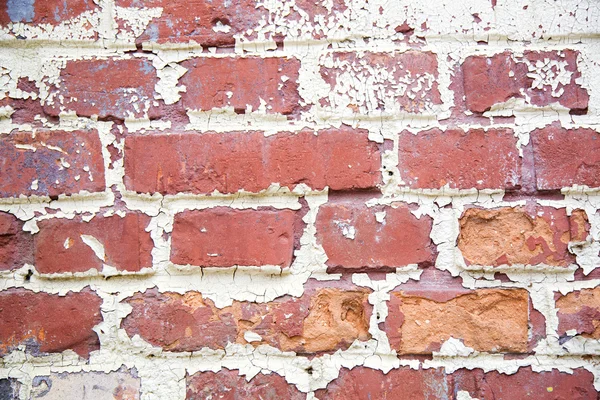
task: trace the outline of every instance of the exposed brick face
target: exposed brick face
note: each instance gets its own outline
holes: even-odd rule
[[[416,134],[405,131],[399,135],[399,165],[401,180],[410,187],[428,189],[440,188],[447,185],[454,189],[514,189],[520,185],[521,162],[513,133],[510,129],[471,129],[467,131],[459,129],[449,129],[444,132],[436,128]]]
[[[536,185],[539,190],[553,190],[574,185],[586,185],[592,187],[600,187],[600,133],[592,129],[565,129],[557,125],[551,125],[544,128],[535,130],[531,134],[531,140],[533,144],[536,178]]]
[[[211,300],[205,299],[197,292],[188,292],[184,295],[173,293],[162,293],[152,290],[136,294],[125,301],[133,307],[132,313],[123,321],[123,327],[130,336],[137,334],[150,343],[169,351],[195,351],[203,348],[222,349],[229,343],[247,343],[245,334],[250,332],[259,336],[253,345],[268,344],[281,350],[304,353],[331,352],[341,348],[346,348],[356,339],[369,340],[368,325],[371,309],[367,301],[368,290],[346,285],[338,288],[320,284],[311,286],[301,298],[284,297],[269,303],[234,302],[232,306],[221,309],[216,308]]]
[[[151,252],[153,245],[149,232],[144,231],[151,221],[149,216],[141,214],[131,213],[121,217],[117,215],[107,217],[97,216],[87,223],[79,218],[71,220],[57,219],[51,219],[40,221],[39,226],[40,232],[35,235],[35,265],[38,272],[48,274],[70,272],[83,272],[93,269],[100,271],[107,265],[122,271],[138,271],[143,268],[148,268],[152,266]]]
[[[558,310],[559,326],[559,334],[564,335],[567,331],[574,330],[579,334],[596,339],[600,339],[600,289],[597,288],[593,289],[586,289],[575,291],[559,297],[556,301],[556,306]]]
[[[0,161],[0,175],[11,178],[0,187],[0,197],[17,197],[21,195],[57,196],[61,194],[73,194],[84,190],[90,192],[96,192],[105,190],[105,179],[100,140],[96,131],[76,131],[72,132],[62,131],[48,131],[44,130],[33,133],[25,132],[18,132],[0,136],[0,152],[4,156]]]
[[[5,26],[11,23],[24,23],[43,24],[58,25],[78,16],[87,11],[93,10],[97,7],[93,0],[78,0],[66,2],[59,0],[45,0],[43,1],[20,2],[12,1],[7,1],[0,9],[0,25]]]
[[[512,208],[508,207],[492,210],[473,208],[466,210],[460,220],[460,234],[458,240],[458,246],[468,264],[487,265],[531,265],[544,264],[554,266],[567,266],[576,260],[568,249],[569,242],[585,241],[589,230],[586,213],[582,210],[575,210],[569,217],[564,209],[557,209],[550,207],[539,207],[530,210],[519,207]]]
[[[178,214],[175,219],[172,237],[171,261],[177,264],[188,264],[206,267],[228,267],[238,265],[276,265],[289,268],[293,258],[295,235],[300,234],[300,222],[296,212],[289,210],[232,210],[225,208],[215,208],[210,210],[190,211]]]
[[[49,98],[46,102],[44,109],[49,115],[57,116],[62,112],[74,112],[78,115],[88,117],[96,115],[100,118],[114,117],[118,119],[133,118],[142,118],[147,114],[151,116],[155,115],[155,86],[158,81],[157,73],[150,60],[142,58],[132,58],[128,59],[100,59],[67,61],[65,68],[61,71],[59,82],[52,87]]]
[[[520,98],[525,97],[531,105],[540,106],[547,106],[555,102],[575,112],[582,112],[587,109],[589,98],[588,92],[576,81],[581,75],[577,68],[577,60],[578,52],[569,50],[559,52],[553,51],[538,52],[534,51],[526,51],[522,57],[516,56],[508,52],[500,53],[491,57],[479,56],[469,56],[462,65],[462,71],[464,75],[464,87],[467,108],[471,111],[481,113],[489,109],[496,104],[505,102],[513,98]]]
[[[527,351],[528,329],[528,296],[525,290],[480,289],[469,293],[459,295],[449,300],[440,302],[418,294],[405,293],[400,290],[392,292],[389,304],[389,315],[384,326],[392,347],[402,354],[429,354],[440,349],[442,343],[451,338],[462,340],[465,345],[478,351],[519,353]]]
[[[411,264],[432,264],[434,257],[434,248],[429,237],[432,225],[431,219],[425,215],[420,218],[414,216],[406,205],[397,205],[393,207],[376,207],[368,208],[363,205],[351,203],[331,203],[321,207],[317,221],[317,236],[329,259],[328,264],[332,270],[345,270],[356,271],[386,268],[393,269]],[[379,214],[380,223],[377,219]]]
[[[0,356],[4,356],[21,345],[26,345],[28,352],[35,354],[55,353],[67,350],[72,350],[82,357],[87,357],[91,351],[97,350],[99,346],[97,334],[91,329],[103,320],[100,312],[101,300],[96,294],[88,290],[78,293],[69,292],[65,296],[51,295],[44,293],[36,293],[22,289],[10,289],[0,292],[0,319],[4,322],[0,328]]]
[[[255,112],[261,105],[261,101],[266,102],[266,113],[274,113],[289,114],[293,113],[299,102],[298,86],[297,81],[300,64],[299,60],[292,58],[273,58],[249,57],[245,58],[203,58],[193,59],[183,62],[182,66],[188,70],[179,82],[186,86],[186,91],[182,96],[182,101],[185,108],[196,110],[210,110],[214,108],[232,107],[239,112],[244,113],[249,104]]]
[[[380,155],[377,145],[368,141],[366,132],[343,128],[320,131],[317,135],[307,130],[297,134],[281,133],[266,138],[262,132],[238,132],[223,134],[212,133],[202,134],[191,133],[167,135],[130,136],[125,140],[125,185],[130,190],[146,193],[159,192],[165,194],[174,194],[178,192],[210,193],[216,190],[222,193],[233,193],[241,190],[256,192],[266,189],[274,182],[291,188],[303,183],[314,189],[321,189],[327,186],[336,190],[371,188],[380,182]]]
[[[11,214],[0,212],[0,271],[11,270],[19,268],[28,263],[33,264],[33,238],[30,233],[22,231],[24,223]]]

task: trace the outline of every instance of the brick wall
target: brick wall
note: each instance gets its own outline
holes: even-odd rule
[[[0,399],[418,399],[597,399],[600,388],[600,3],[592,1],[492,0],[455,1],[373,0],[261,1],[239,0],[7,0],[0,5],[0,359]]]

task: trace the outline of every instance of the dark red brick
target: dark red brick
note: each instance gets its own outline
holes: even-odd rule
[[[600,288],[584,289],[571,292],[565,295],[557,295],[556,306],[558,310],[559,327],[558,332],[560,336],[565,335],[567,331],[573,330],[577,333],[589,338],[600,339]]]
[[[85,190],[91,192],[103,191],[105,187],[104,166],[101,150],[101,143],[97,131],[37,131],[36,133],[18,132],[0,136],[0,152],[3,156],[0,160],[0,175],[11,178],[4,178],[0,191],[0,197],[17,197],[22,194],[27,195],[56,196],[60,194],[72,194]],[[32,185],[37,179],[37,187]]]
[[[327,186],[334,190],[372,188],[380,182],[380,153],[376,144],[368,141],[367,131],[342,128],[321,131],[316,135],[310,131],[303,131],[297,134],[281,133],[267,137],[261,132],[238,132],[222,134],[211,133],[203,134],[186,133],[182,134],[155,134],[144,136],[128,136],[125,141],[125,184],[127,189],[139,192],[159,192],[165,194],[175,194],[179,192],[210,193],[216,190],[222,193],[232,193],[242,190],[255,192],[268,188],[273,182],[292,188],[298,184],[303,183],[314,189],[322,189]]]
[[[67,61],[66,66],[61,72],[58,82],[51,87],[49,97],[44,106],[44,110],[50,115],[57,116],[62,112],[74,111],[80,116],[89,117],[96,114],[99,118],[113,117],[118,119],[150,117],[158,116],[157,111],[154,88],[158,80],[156,71],[150,60],[141,58],[109,59],[75,60]]]
[[[520,185],[521,162],[516,144],[517,140],[510,129],[471,129],[466,132],[460,129],[449,129],[444,132],[436,128],[416,134],[405,131],[399,135],[399,167],[401,180],[413,188],[440,188],[448,184],[450,188],[463,189],[473,188],[482,189],[514,189]]]
[[[33,236],[27,232],[23,231],[24,222],[19,220],[11,214],[0,212],[0,271],[16,269],[22,267],[25,263],[33,264]]]
[[[526,51],[522,57],[515,56],[508,52],[500,53],[491,57],[479,56],[471,56],[466,59],[462,67],[467,108],[472,111],[480,113],[484,112],[496,104],[504,102],[512,98],[522,98],[526,95],[532,105],[545,106],[558,102],[563,106],[578,113],[587,111],[589,95],[576,81],[581,75],[577,68],[577,59],[579,52],[570,50],[540,52],[534,51]],[[558,83],[553,97],[553,90],[550,82],[562,73],[571,73],[568,83]],[[544,77],[549,81],[538,84],[534,78],[540,68]],[[564,72],[552,62],[565,63]],[[530,71],[526,61],[534,65],[534,70]]]
[[[507,265],[528,265],[545,264],[555,266],[567,266],[575,263],[575,256],[569,252],[568,243],[585,241],[590,229],[586,213],[582,210],[573,210],[572,215],[568,216],[565,209],[538,206],[531,209],[519,207],[511,208],[488,209],[470,208],[465,211],[460,219],[460,232],[457,244],[467,264],[492,266]]]
[[[320,207],[316,224],[318,241],[323,247],[328,257],[328,266],[333,270],[353,270],[357,271],[377,269],[382,267],[392,269],[410,264],[432,264],[434,259],[434,247],[429,236],[431,232],[432,222],[431,218],[424,216],[417,218],[412,214],[407,206],[401,205],[396,208],[379,206],[368,208],[364,204],[348,203],[329,203]],[[376,212],[385,212],[384,222],[376,222]]]
[[[6,1],[0,9],[0,25],[5,26],[11,23],[16,23],[20,22],[25,23],[58,25],[78,16],[84,12],[97,9],[97,6],[93,0],[72,0],[68,1],[60,0],[34,0],[30,1]]]
[[[299,392],[295,386],[288,384],[283,377],[275,373],[269,375],[259,374],[254,377],[247,383],[245,376],[240,376],[236,370],[227,370],[223,369],[216,373],[212,372],[200,372],[186,378],[187,392],[186,400],[219,399],[225,400],[250,399],[275,400],[305,400],[306,394]]]
[[[186,86],[186,92],[181,94],[184,107],[196,110],[210,110],[214,108],[232,107],[238,112],[245,112],[247,105],[252,106],[252,110],[257,110],[261,104],[261,99],[266,102],[266,113],[292,114],[299,105],[298,85],[297,81],[300,62],[296,58],[267,57],[223,58],[203,57],[184,61],[180,64],[188,70],[179,82]]]
[[[586,185],[592,187],[600,187],[600,134],[596,130],[583,128],[577,129],[565,129],[557,125],[549,125],[544,128],[535,130],[531,134],[534,155],[536,182],[538,190],[553,190],[574,185]]]
[[[28,351],[35,355],[40,354],[61,352],[67,350],[72,350],[82,357],[87,358],[90,352],[99,348],[98,338],[92,328],[103,320],[99,309],[103,301],[96,294],[88,290],[77,293],[70,292],[63,296],[38,293],[22,289],[11,289],[0,292],[0,351],[1,357],[23,344],[27,346]]]
[[[145,231],[150,221],[150,217],[143,214],[131,213],[122,218],[117,215],[107,217],[97,216],[87,223],[79,218],[73,220],[56,218],[43,220],[38,223],[40,230],[35,236],[35,265],[37,272],[46,274],[70,272],[84,272],[91,269],[102,270],[104,263],[121,271],[138,271],[143,268],[152,266],[151,251],[154,246],[149,233]],[[104,259],[100,259],[88,244],[84,243],[84,238],[93,242],[94,237],[104,248]]]
[[[211,300],[203,299],[201,293],[190,291],[182,295],[175,293],[160,293],[154,289],[135,295],[125,300],[134,308],[121,324],[129,336],[138,335],[151,344],[169,351],[196,351],[206,347],[213,349],[224,349],[228,343],[247,343],[243,336],[247,331],[260,335],[261,340],[251,342],[255,346],[267,344],[282,350],[303,353],[333,352],[339,349],[346,349],[355,339],[366,340],[371,339],[368,330],[372,308],[368,302],[368,291],[345,282],[330,282],[326,284],[309,282],[301,298],[286,296],[267,303],[259,303],[234,301],[232,306],[217,309]]]
[[[388,336],[391,346],[401,354],[429,354],[440,349],[442,344],[450,338],[462,340],[465,345],[478,351],[520,353],[526,352],[528,347],[528,323],[529,299],[527,291],[519,289],[481,289],[457,295],[450,299],[441,300],[416,290],[404,292],[401,287],[391,293],[389,304],[389,314],[384,324],[384,329]],[[444,287],[439,287],[437,291],[444,291]]]
[[[436,54],[428,52],[408,51],[402,52],[383,53],[367,52],[359,54],[352,52],[336,52],[329,56],[333,59],[334,67],[321,67],[320,72],[321,76],[331,87],[331,94],[335,97],[339,96],[337,86],[340,79],[348,74],[359,76],[364,80],[370,79],[369,83],[363,82],[352,88],[357,91],[356,95],[343,94],[348,97],[348,104],[343,104],[355,112],[362,113],[375,109],[383,111],[396,105],[400,110],[411,113],[418,113],[431,110],[432,106],[442,104],[437,82],[438,74],[438,66]],[[320,104],[336,108],[342,104],[332,104],[329,98],[323,98]],[[384,71],[390,74],[384,78],[377,76],[372,76],[374,71]],[[347,81],[343,81],[345,91],[349,89]],[[384,103],[393,98],[394,105]]]

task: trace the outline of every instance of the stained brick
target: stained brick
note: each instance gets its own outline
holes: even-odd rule
[[[404,130],[399,136],[399,167],[401,180],[411,188],[440,188],[447,185],[451,188],[462,189],[476,188],[481,189],[514,189],[520,186],[521,162],[516,144],[517,140],[510,129],[471,129],[467,131],[460,129],[449,129],[444,132],[435,128],[415,134]]]
[[[145,231],[150,222],[150,217],[142,214],[130,213],[122,217],[115,215],[108,217],[97,216],[87,223],[79,218],[72,220],[55,218],[40,221],[38,225],[41,231],[35,235],[35,265],[37,272],[46,274],[70,272],[84,272],[91,269],[102,270],[104,264],[108,265],[121,271],[138,271],[144,268],[152,266],[151,251],[154,246],[149,233]]]
[[[571,292],[565,295],[558,296],[556,303],[558,311],[557,315],[559,320],[559,335],[565,335],[567,331],[575,330],[575,332],[589,338],[600,339],[600,288],[584,289]]]
[[[320,207],[317,219],[317,238],[327,254],[329,267],[333,270],[354,270],[392,269],[410,264],[431,264],[434,259],[434,247],[430,239],[432,220],[428,216],[415,217],[406,205],[397,205],[393,207],[367,207],[363,204],[351,203],[329,203]],[[376,219],[379,212],[381,223]]]
[[[97,7],[93,0],[71,0],[68,2],[61,0],[39,0],[37,1],[6,1],[0,9],[0,25],[5,26],[11,23],[32,23],[37,25],[42,24],[58,25],[64,22],[76,17],[85,12],[96,9]]]
[[[179,192],[210,193],[216,190],[222,193],[232,193],[241,190],[256,192],[267,188],[274,182],[290,188],[303,183],[314,189],[322,189],[327,186],[334,190],[372,188],[380,182],[380,154],[376,144],[368,141],[368,133],[363,130],[344,128],[319,131],[317,135],[310,131],[303,131],[297,134],[281,133],[267,137],[261,132],[235,132],[224,134],[209,133],[205,134],[156,134],[144,136],[128,136],[125,141],[125,184],[127,189],[139,192],[159,192],[165,194],[175,194]]]
[[[100,140],[97,131],[38,131],[34,133],[24,132],[17,132],[6,135],[0,136],[0,153],[4,156],[0,160],[0,175],[7,178],[3,179],[0,188],[0,197],[17,197],[22,194],[26,195],[57,196],[61,194],[73,194],[84,190],[91,192],[103,191],[105,187],[104,165],[102,157]]]
[[[68,292],[65,296],[37,293],[22,289],[9,289],[0,292],[0,318],[3,322],[0,326],[0,356],[4,356],[21,344],[27,346],[27,351],[35,355],[40,354],[61,352],[67,350],[74,350],[79,356],[87,358],[90,352],[99,348],[98,337],[92,328],[102,321],[100,309],[103,300],[88,289],[78,293]]]
[[[19,268],[28,263],[33,264],[33,237],[27,232],[23,231],[24,222],[19,220],[11,214],[0,212],[0,271],[5,270],[11,270]]]

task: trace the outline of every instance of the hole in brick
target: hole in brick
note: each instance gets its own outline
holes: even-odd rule
[[[30,268],[27,272],[27,273],[24,278],[24,279],[26,279],[24,280],[29,282],[33,274],[33,272]]]
[[[57,201],[58,199],[58,195],[51,195],[49,196],[51,201]]]
[[[393,176],[393,171],[388,171],[388,176]]]
[[[215,18],[211,21],[212,25],[216,25],[220,23],[220,24],[224,25],[228,25],[230,24],[228,19],[226,18]]]
[[[239,115],[245,114],[245,109],[243,108],[234,108],[234,112]]]

